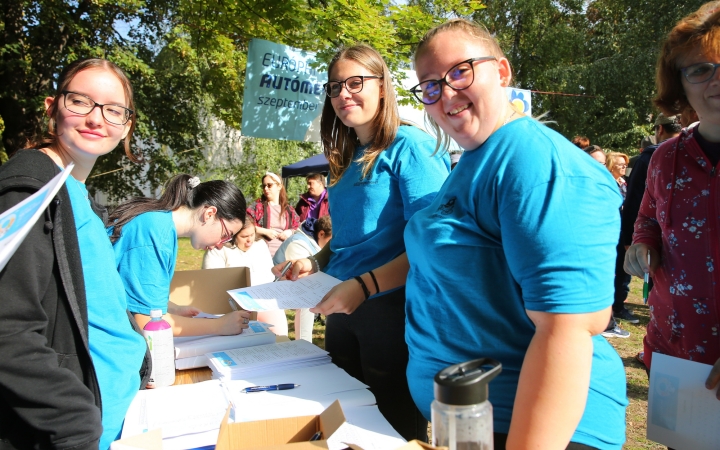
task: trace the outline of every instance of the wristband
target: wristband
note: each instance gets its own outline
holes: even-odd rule
[[[312,255],[307,258],[310,260],[312,267],[312,273],[316,273],[320,271],[319,266],[319,264],[315,257]]]
[[[370,297],[370,293],[366,285],[360,276],[355,276],[354,279],[358,281],[360,284],[364,293],[365,299],[366,301]]]
[[[380,292],[379,286],[376,278],[372,270],[368,272],[370,275],[374,283],[376,290],[376,294],[379,294]]]

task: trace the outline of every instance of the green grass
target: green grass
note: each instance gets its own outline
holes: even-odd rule
[[[624,448],[628,450],[651,449],[665,449],[666,447],[646,439],[647,396],[648,392],[648,378],[643,365],[634,358],[643,347],[642,342],[649,319],[649,313],[647,305],[643,305],[642,296],[642,281],[634,277],[631,286],[631,290],[626,306],[640,319],[640,323],[635,325],[620,321],[621,327],[631,333],[630,337],[626,339],[613,338],[609,340],[622,359],[625,367],[627,382],[627,391],[629,402],[626,419],[626,429],[627,439]],[[189,270],[200,269],[204,252],[195,250],[190,245],[189,238],[180,238],[176,270]],[[325,326],[315,322],[313,333],[313,343],[324,349],[325,337]],[[289,337],[294,340],[294,310],[288,310],[287,314],[289,326]]]

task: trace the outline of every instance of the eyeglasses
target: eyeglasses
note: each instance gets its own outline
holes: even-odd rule
[[[330,81],[324,84],[323,87],[328,97],[335,98],[339,96],[342,91],[343,84],[350,94],[362,92],[364,84],[364,80],[369,79],[382,79],[382,76],[366,76],[362,75],[360,76],[352,76],[342,81]]]
[[[626,168],[629,166],[626,164],[617,164],[613,167],[618,168]]]
[[[707,81],[713,77],[720,63],[714,63],[707,62],[695,64],[681,69],[680,70],[687,81],[692,84],[698,84]]]
[[[268,188],[268,189],[272,187],[273,185],[277,185],[279,183],[268,183],[266,184],[261,184],[261,188]]]
[[[134,113],[134,111],[119,105],[100,104],[94,101],[85,95],[69,91],[62,91],[64,98],[64,105],[66,109],[76,114],[83,115],[87,115],[96,107],[100,107],[103,118],[109,123],[117,125],[125,125]]]
[[[497,60],[495,56],[483,56],[485,57],[471,58],[461,62],[450,68],[442,79],[430,80],[423,81],[410,89],[418,101],[426,105],[430,105],[435,103],[442,97],[442,83],[456,91],[464,90],[471,86],[474,80],[474,62],[481,62]]]
[[[220,249],[224,244],[232,240],[234,236],[230,233],[223,220],[223,219],[218,217],[219,222],[220,221],[222,228],[222,232],[221,239],[213,246],[217,249]]]

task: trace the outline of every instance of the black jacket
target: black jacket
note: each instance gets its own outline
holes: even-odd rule
[[[68,190],[63,186],[0,274],[0,449],[52,448],[67,449],[96,449],[102,430],[100,392],[88,345],[88,317],[80,252]],[[48,156],[37,150],[21,150],[0,168],[0,212],[8,209],[34,193],[60,171]],[[104,220],[107,216],[105,210],[93,204],[93,210]],[[141,372],[142,386],[146,384],[146,374]],[[133,327],[139,331],[137,325],[129,314]],[[141,370],[149,373],[146,362]]]
[[[634,224],[639,212],[641,202],[644,194],[649,164],[652,155],[659,145],[651,145],[643,149],[638,159],[636,160],[627,183],[627,191],[622,210],[621,233],[621,244],[627,246],[632,245],[632,236],[634,232]]]

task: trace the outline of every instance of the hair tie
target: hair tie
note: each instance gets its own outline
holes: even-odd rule
[[[195,176],[196,177],[191,177],[187,182],[190,189],[194,189],[195,188],[200,184],[200,180],[199,177]]]

